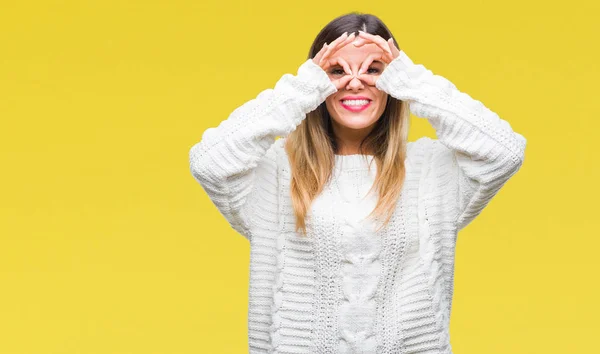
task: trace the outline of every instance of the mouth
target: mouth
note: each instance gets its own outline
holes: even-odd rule
[[[368,108],[371,104],[372,100],[366,99],[362,99],[354,100],[356,99],[351,99],[349,100],[340,100],[340,105],[345,109],[349,111],[355,112],[359,112],[364,110]]]

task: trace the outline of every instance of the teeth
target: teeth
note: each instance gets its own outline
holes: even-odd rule
[[[369,103],[369,100],[342,100],[342,103],[346,105],[353,106],[361,106],[365,105]]]

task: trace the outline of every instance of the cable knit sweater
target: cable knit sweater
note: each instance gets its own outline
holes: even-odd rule
[[[377,311],[376,293],[381,273],[381,263],[382,237],[375,232],[376,226],[367,217],[375,208],[377,201],[374,193],[366,195],[374,182],[376,175],[376,170],[372,155],[335,155],[335,173],[333,177],[333,186],[327,185],[317,204],[325,206],[325,211],[319,211],[323,216],[329,211],[332,217],[328,220],[322,220],[328,222],[342,221],[343,223],[338,231],[338,240],[340,244],[342,291],[342,300],[339,306],[339,343],[337,353],[376,353],[377,341],[375,326]]]
[[[388,65],[376,82],[376,87],[398,99],[408,101],[412,114],[427,119],[435,129],[437,139],[423,137],[407,144],[406,179],[390,224],[376,233],[373,225],[360,220],[374,208],[375,199],[367,199],[359,202],[375,178],[368,168],[369,155],[336,155],[336,176],[312,204],[311,216],[307,218],[307,238],[295,233],[295,219],[290,197],[290,167],[284,147],[285,137],[312,111],[336,90],[326,73],[309,59],[300,66],[296,75],[284,74],[272,89],[264,90],[255,98],[239,107],[216,127],[206,129],[201,140],[190,148],[191,173],[232,227],[251,242],[248,321],[249,353],[452,353],[449,335],[449,324],[453,292],[454,257],[457,233],[474,219],[523,163],[526,138],[512,130],[510,124],[480,102],[461,92],[448,80],[413,62],[402,52]]]

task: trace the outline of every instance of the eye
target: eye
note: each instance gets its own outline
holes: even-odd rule
[[[335,75],[344,75],[345,73],[345,71],[343,69],[339,68],[335,68],[331,70],[330,69],[330,74]],[[372,67],[367,70],[367,73],[374,74],[376,74],[380,72],[380,71],[378,68]]]

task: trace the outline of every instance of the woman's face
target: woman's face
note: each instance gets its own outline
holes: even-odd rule
[[[388,94],[360,80],[357,74],[363,62],[369,54],[376,52],[384,52],[376,44],[370,43],[357,48],[350,43],[337,51],[331,58],[341,56],[348,64],[355,77],[348,83],[346,87],[331,95],[326,100],[326,106],[331,117],[334,130],[339,137],[344,138],[344,135],[353,136],[365,136],[369,132],[385,110]],[[374,61],[364,74],[379,76],[385,68],[386,63]],[[326,71],[331,80],[340,78],[346,74],[341,66],[333,66]]]

